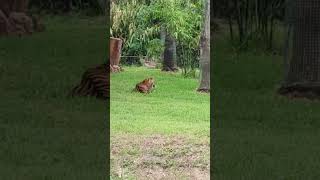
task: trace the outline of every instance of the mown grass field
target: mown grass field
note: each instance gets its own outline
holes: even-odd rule
[[[210,95],[196,92],[199,83],[197,79],[185,78],[179,73],[168,73],[162,72],[158,69],[148,69],[144,67],[124,67],[124,72],[111,74],[111,102],[110,106],[111,130],[111,146],[112,152],[111,157],[112,175],[116,178],[132,179],[136,178],[141,179],[163,178],[167,179],[180,178],[191,178],[208,177],[209,171],[209,145],[210,123]],[[156,82],[156,87],[154,91],[148,95],[132,92],[132,90],[137,83],[148,77],[154,77]],[[193,155],[193,159],[187,159]]]
[[[293,100],[277,95],[276,91],[279,86],[284,75],[282,66],[283,60],[282,56],[276,55],[267,55],[250,52],[241,54],[238,59],[234,58],[234,54],[224,35],[217,33],[215,36],[215,45],[213,49],[213,71],[212,71],[214,99],[214,131],[213,162],[212,166],[213,170],[213,178],[218,180],[241,179],[245,180],[254,179],[264,180],[277,179],[309,179],[318,179],[319,176],[320,158],[319,154],[320,144],[319,140],[320,136],[320,102],[314,102],[307,100]]]
[[[29,37],[14,37],[0,38],[0,92],[1,96],[0,111],[0,179],[22,179],[26,180],[43,179],[66,179],[70,180],[89,179],[106,179],[107,172],[105,167],[107,158],[106,122],[106,102],[90,98],[77,98],[71,99],[66,97],[72,87],[79,82],[82,74],[87,68],[104,62],[106,57],[106,46],[108,42],[105,38],[106,24],[104,17],[89,18],[77,17],[46,17],[44,21],[47,29],[45,32],[35,34]]]

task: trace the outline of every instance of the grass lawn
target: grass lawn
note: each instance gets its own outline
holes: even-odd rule
[[[241,179],[246,180],[253,179],[265,180],[276,179],[318,179],[320,173],[318,170],[320,166],[320,158],[319,154],[320,146],[320,109],[319,102],[314,102],[307,100],[291,100],[277,95],[276,91],[284,75],[282,67],[283,58],[280,56],[272,56],[250,53],[245,53],[239,56],[239,59],[234,59],[231,49],[223,35],[217,34],[214,48],[213,49],[213,74],[214,116],[215,117],[214,128],[213,170],[213,178],[218,180]]]
[[[1,96],[0,107],[0,169],[1,179],[22,179],[26,180],[43,179],[62,179],[75,180],[102,179],[106,177],[106,151],[107,147],[106,132],[106,102],[88,98],[66,98],[67,94],[73,86],[79,82],[82,74],[86,68],[100,64],[105,61],[107,40],[104,39],[106,31],[104,17],[92,18],[64,17],[48,17],[44,19],[47,30],[42,33],[38,33],[28,37],[9,37],[0,39],[0,92]]]
[[[111,74],[111,105],[110,109],[111,123],[111,144],[112,174],[116,179],[120,177],[125,179],[136,178],[140,179],[163,178],[167,179],[182,178],[204,178],[209,176],[209,157],[210,99],[209,95],[196,92],[199,83],[197,79],[183,78],[180,73],[168,73],[162,72],[158,69],[147,69],[143,67],[124,67],[125,71],[120,73]],[[156,89],[148,95],[132,92],[136,83],[148,77],[154,77],[156,82]]]

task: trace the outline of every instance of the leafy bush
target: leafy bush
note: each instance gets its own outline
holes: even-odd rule
[[[154,60],[159,60],[160,58],[160,56],[164,50],[164,48],[163,44],[160,39],[152,39],[154,40],[150,40],[147,44],[147,57],[148,57]]]
[[[158,31],[157,26],[151,27],[147,27],[148,23],[144,21],[146,21],[146,16],[149,16],[145,3],[141,3],[136,0],[131,0],[117,4],[113,2],[111,5],[111,27],[110,32],[111,36],[121,38],[123,41],[123,45],[122,54],[125,56],[141,56],[152,53],[147,51],[149,42],[156,38],[156,35]],[[125,63],[130,63],[129,61]],[[131,58],[127,59],[130,60]]]
[[[124,40],[123,55],[137,56],[146,55],[154,59],[158,59],[163,52],[164,44],[159,37],[162,27],[177,40],[177,46],[178,66],[180,66],[186,74],[188,70],[198,67],[199,43],[201,31],[203,8],[204,1],[200,0],[155,0],[151,1],[135,0],[128,0],[130,1],[112,3],[111,8],[112,23],[111,32],[111,36],[122,38]]]

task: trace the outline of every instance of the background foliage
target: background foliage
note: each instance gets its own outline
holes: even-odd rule
[[[228,22],[229,26],[230,39],[233,44],[239,50],[245,50],[252,46],[249,44],[256,46],[259,41],[262,49],[269,51],[274,49],[275,32],[277,29],[278,25],[282,23],[285,15],[284,12],[286,5],[287,0],[215,0],[213,2],[214,12],[214,17],[226,20]]]
[[[164,43],[161,39],[161,31],[165,31],[176,39],[177,43],[177,52],[178,66],[182,67],[185,71],[198,67],[199,45],[200,36],[202,23],[203,7],[204,2],[201,0],[156,0],[152,1],[138,0],[130,0],[125,2],[121,1],[113,1],[111,7],[111,21],[112,26],[110,32],[112,36],[122,38],[124,41],[124,45],[122,53],[125,56],[147,56],[159,61],[164,48]],[[131,58],[127,59],[127,63],[134,61]]]

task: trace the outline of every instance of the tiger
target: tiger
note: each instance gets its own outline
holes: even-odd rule
[[[132,91],[143,93],[150,93],[155,87],[155,82],[154,78],[148,78],[136,84],[135,88]]]
[[[79,85],[75,86],[70,93],[71,97],[78,96],[92,96],[101,99],[108,99],[110,96],[110,80],[109,82],[110,74],[110,70],[109,65],[105,63],[92,68],[87,69],[82,75],[82,79]]]

